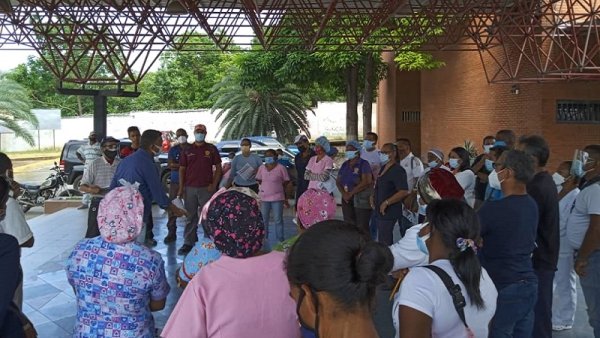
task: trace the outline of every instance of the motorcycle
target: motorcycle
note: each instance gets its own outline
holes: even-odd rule
[[[20,184],[20,192],[17,200],[22,209],[25,213],[35,206],[43,206],[46,200],[57,197],[83,196],[81,192],[77,190],[68,188],[67,183],[67,176],[55,162],[54,167],[50,168],[52,172],[46,180],[40,185]]]

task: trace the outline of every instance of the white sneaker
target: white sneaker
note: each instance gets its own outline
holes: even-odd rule
[[[552,325],[552,330],[555,331],[559,331],[568,330],[572,329],[572,325]]]

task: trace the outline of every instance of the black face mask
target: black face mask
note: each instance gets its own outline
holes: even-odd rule
[[[103,152],[106,157],[110,159],[114,159],[115,158],[117,154],[117,150],[106,150]]]

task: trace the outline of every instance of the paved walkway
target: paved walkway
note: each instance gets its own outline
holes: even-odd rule
[[[41,338],[57,338],[70,337],[74,323],[76,311],[76,305],[73,291],[67,280],[64,268],[66,259],[77,242],[84,237],[87,219],[87,210],[65,209],[54,214],[41,216],[28,220],[35,236],[35,247],[22,251],[22,264],[24,272],[24,311],[33,322]],[[174,282],[174,273],[182,258],[176,254],[177,249],[182,243],[183,224],[179,224],[177,244],[163,245],[162,240],[166,234],[166,214],[154,207],[155,237],[160,244],[154,249],[161,253],[166,264],[166,272],[171,288],[165,309],[154,314],[157,327],[162,329],[181,293]],[[394,332],[391,320],[391,305],[388,299],[389,291],[380,291],[378,297],[375,312],[375,321],[382,338],[394,337]],[[575,329],[553,334],[557,338],[578,338],[593,337],[591,329],[587,322],[587,316],[580,289],[579,302]],[[291,212],[286,209],[286,238],[295,233],[295,226],[291,221]]]

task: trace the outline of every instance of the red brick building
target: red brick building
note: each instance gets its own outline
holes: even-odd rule
[[[593,143],[600,144],[600,81],[576,82],[534,83],[520,84],[515,87],[511,84],[488,84],[479,52],[439,52],[434,54],[436,58],[444,61],[446,66],[437,70],[417,72],[402,72],[394,68],[392,53],[384,53],[384,59],[389,62],[388,77],[379,84],[377,130],[385,143],[404,136],[412,140],[415,154],[424,155],[429,148],[438,147],[447,154],[452,147],[463,146],[465,140],[472,140],[481,153],[481,142],[484,136],[493,134],[500,129],[513,129],[518,135],[537,134],[544,136],[549,142],[551,149],[549,169],[553,170],[560,161],[572,159],[574,149]],[[565,114],[557,114],[558,109],[562,112],[579,112],[578,122],[558,120],[565,119]]]

